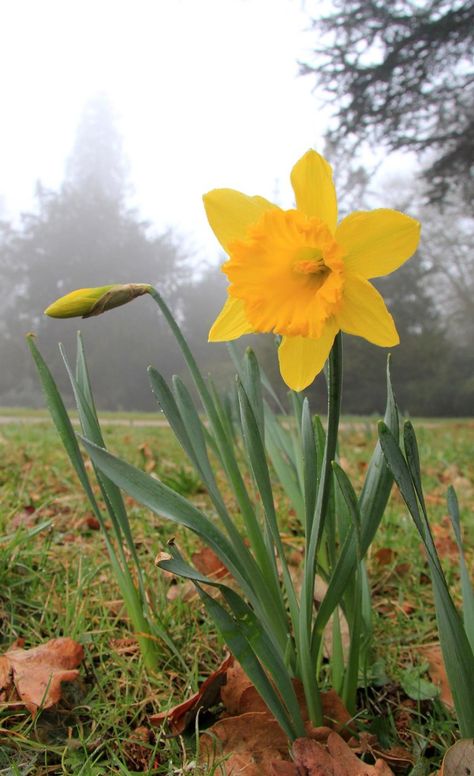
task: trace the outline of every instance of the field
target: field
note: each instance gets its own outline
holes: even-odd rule
[[[69,685],[58,708],[32,717],[26,709],[0,702],[0,774],[68,774],[81,775],[149,773],[166,774],[209,773],[196,764],[195,738],[167,739],[157,728],[149,732],[147,717],[185,699],[221,663],[225,647],[203,614],[198,602],[178,585],[171,584],[154,565],[154,559],[173,535],[185,554],[197,549],[196,538],[151,514],[126,497],[136,543],[162,619],[180,650],[180,662],[163,646],[160,670],[153,674],[145,672],[110,570],[104,540],[49,420],[39,412],[19,418],[14,410],[0,427],[0,634],[2,653],[20,637],[28,649],[57,636],[70,636],[86,647],[80,682]],[[434,763],[457,735],[451,716],[439,700],[412,700],[405,691],[413,677],[431,681],[419,648],[437,640],[427,568],[416,531],[398,494],[395,490],[367,562],[374,599],[374,692],[361,701],[361,724],[376,732],[384,746],[401,744]],[[456,597],[458,593],[457,553],[446,517],[446,488],[454,483],[461,507],[468,564],[472,569],[474,516],[474,422],[470,420],[413,421],[419,438],[425,489],[436,541]],[[158,475],[179,492],[205,506],[207,496],[165,423],[148,422],[147,416],[107,416],[104,425],[108,448],[130,462]],[[341,463],[355,481],[360,483],[375,442],[376,419],[350,419],[343,421],[340,445]],[[288,542],[299,549],[298,527],[282,498],[278,514]],[[199,724],[209,724],[204,715]]]

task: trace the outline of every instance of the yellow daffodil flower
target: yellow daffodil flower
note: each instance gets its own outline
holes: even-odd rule
[[[85,318],[95,316],[109,310],[127,303],[137,297],[150,292],[151,286],[147,284],[115,284],[99,287],[78,289],[69,293],[53,302],[44,312],[47,316],[58,318],[68,318],[81,316]]]
[[[298,391],[308,386],[323,367],[338,331],[360,336],[377,345],[387,347],[398,344],[399,338],[392,318],[382,298],[369,279],[391,273],[412,256],[418,246],[420,226],[416,220],[395,210],[385,209],[354,212],[337,224],[337,202],[331,167],[325,159],[311,149],[293,167],[291,180],[296,200],[296,209],[283,210],[262,197],[245,195],[230,189],[215,189],[204,196],[205,209],[211,227],[229,257],[222,267],[230,282],[227,301],[209,332],[209,341],[229,341],[248,333],[273,332],[282,336],[279,352],[280,371],[288,387]]]

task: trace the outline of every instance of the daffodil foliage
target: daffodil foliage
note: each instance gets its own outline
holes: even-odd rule
[[[283,210],[262,197],[246,195],[230,189],[215,189],[203,197],[210,226],[230,258],[222,267],[229,280],[228,298],[209,335],[210,341],[229,341],[249,333],[272,332],[282,336],[279,352],[280,371],[289,388],[299,391],[308,386],[322,369],[339,330],[362,337],[378,346],[391,347],[398,344],[399,338],[395,325],[382,297],[369,281],[373,278],[391,273],[413,255],[418,245],[420,226],[416,220],[400,212],[389,209],[354,212],[338,223],[338,208],[331,167],[321,155],[310,149],[295,165],[290,176],[295,195],[296,209]]]

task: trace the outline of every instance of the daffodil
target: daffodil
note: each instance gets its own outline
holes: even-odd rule
[[[151,286],[147,284],[115,284],[98,287],[77,289],[61,297],[46,308],[45,313],[50,317],[61,318],[80,317],[86,318],[99,315],[106,311],[125,304],[139,296],[150,292]]]
[[[282,336],[279,352],[280,371],[289,388],[300,391],[309,385],[323,368],[336,335],[340,331],[359,336],[379,346],[390,347],[400,343],[393,319],[382,297],[369,280],[393,272],[415,253],[419,240],[420,226],[416,220],[398,211],[387,209],[354,212],[338,223],[337,201],[331,167],[325,159],[310,149],[293,167],[291,178],[297,208],[284,210],[259,196],[248,196],[232,189],[216,189],[203,196],[209,224],[229,257],[222,267],[230,282],[227,301],[209,332],[209,341],[229,341],[249,333],[272,332]]]

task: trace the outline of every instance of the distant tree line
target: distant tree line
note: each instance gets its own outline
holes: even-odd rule
[[[180,322],[203,371],[222,384],[232,385],[233,368],[225,345],[207,344],[208,329],[225,300],[226,278],[216,267],[209,267],[196,278],[191,256],[183,256],[177,239],[170,231],[158,234],[127,205],[129,190],[127,168],[111,108],[106,98],[100,96],[89,103],[80,124],[63,183],[58,191],[48,191],[38,184],[36,212],[24,215],[19,227],[3,221],[0,230],[0,405],[42,406],[43,401],[24,339],[25,332],[35,331],[41,349],[66,394],[71,392],[57,349],[59,339],[73,357],[77,328],[82,329],[98,406],[103,409],[155,409],[146,373],[147,364],[152,364],[167,377],[186,371],[177,346],[153,302],[145,297],[101,317],[88,320],[50,320],[43,315],[44,308],[58,296],[76,288],[119,282],[151,282],[159,288]],[[437,210],[427,209],[422,218],[428,238],[420,254],[391,276],[377,282],[396,319],[402,344],[393,351],[392,376],[401,408],[413,414],[471,415],[474,396],[474,362],[468,329],[473,323],[474,265],[467,246],[472,233],[472,219],[456,208],[442,219]],[[387,352],[355,337],[345,337],[344,411],[361,413],[382,412],[385,401],[384,375]],[[238,346],[252,345],[281,397],[287,394],[278,372],[274,336],[245,337]],[[324,411],[326,398],[322,376],[309,391],[313,409]],[[358,172],[354,176],[363,191],[366,180]]]

